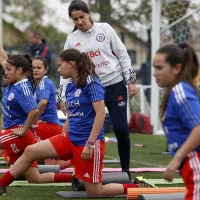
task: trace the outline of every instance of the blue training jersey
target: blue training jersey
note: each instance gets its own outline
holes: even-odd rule
[[[163,121],[163,126],[168,142],[168,147],[171,154],[174,155],[176,152],[183,144],[187,139],[193,128],[200,124],[200,99],[195,91],[191,85],[190,85],[186,82],[182,82],[173,87],[173,88],[170,94],[166,108]],[[200,151],[200,146],[199,146],[194,150],[196,151]]]
[[[99,100],[104,100],[104,92],[105,94],[104,88],[97,77],[88,76],[87,81],[87,82],[84,88],[78,88],[76,87],[76,83],[74,81],[70,81],[67,86],[66,91],[66,101],[69,114],[69,125],[68,130],[70,139],[75,145],[84,146],[89,137],[90,134],[93,126],[94,119],[96,115],[92,102],[101,101]],[[103,126],[97,138],[97,139],[104,141],[104,135]]]
[[[26,79],[20,81],[15,84],[9,84],[7,88],[4,90],[4,94],[2,100],[2,108],[3,118],[4,128],[9,128],[18,125],[24,125],[27,119],[28,113],[32,110],[38,108],[38,107],[33,95],[33,90],[30,82]]]
[[[37,86],[36,90],[34,94],[35,98],[36,98],[36,102],[38,103],[43,99],[47,99],[48,101],[47,105],[39,119],[44,121],[47,122],[60,125],[61,126],[60,120],[59,120],[57,115],[56,100],[56,90],[54,85],[52,81],[46,76],[42,78]]]

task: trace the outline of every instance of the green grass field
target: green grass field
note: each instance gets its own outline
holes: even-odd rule
[[[171,158],[169,155],[161,155],[161,152],[166,150],[166,140],[164,136],[157,136],[137,134],[130,134],[132,147],[131,152],[131,167],[165,167]],[[62,187],[64,186],[58,187],[49,187],[45,187],[35,186],[33,187],[7,187],[7,196],[3,197],[0,197],[3,200],[47,200],[51,199],[54,200],[64,199],[55,194],[56,191],[71,191],[71,187]],[[117,150],[117,143],[106,143],[106,150],[105,159],[110,159],[119,158]],[[131,177],[139,176],[141,175],[148,179],[159,179],[163,178],[163,173],[134,173]],[[132,146],[135,144],[140,143],[146,146],[142,148]],[[108,165],[104,167],[119,167],[119,165]],[[106,134],[106,136],[111,137],[115,136],[112,134]],[[183,184],[175,184],[172,186],[183,186]],[[162,185],[156,185],[159,187],[165,187]],[[179,178],[179,175],[177,173],[176,178]],[[78,199],[73,199],[76,200]]]

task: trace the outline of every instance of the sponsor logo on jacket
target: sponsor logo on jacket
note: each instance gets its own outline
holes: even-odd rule
[[[98,49],[99,50],[94,51],[96,50],[92,51],[85,52],[89,55],[87,56],[90,56],[92,58],[98,56],[102,55],[101,54],[100,50]]]
[[[101,62],[97,64],[96,63],[96,67],[101,67],[107,65],[111,64],[110,63],[110,61],[109,60],[105,61],[107,60]]]

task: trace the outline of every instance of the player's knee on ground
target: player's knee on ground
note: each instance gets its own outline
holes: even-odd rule
[[[39,174],[40,176],[39,172],[38,175],[34,174],[35,175],[31,174],[26,175],[26,177],[29,183],[40,183],[41,181],[40,182],[40,178]]]
[[[103,196],[102,192],[101,187],[96,187],[94,190],[94,186],[93,184],[91,188],[89,185],[85,184],[86,188],[86,193],[87,191],[88,196]]]
[[[30,177],[26,179],[29,181],[27,182],[32,183],[40,183],[40,181],[35,177]]]
[[[89,197],[90,196],[101,196],[101,193],[99,191],[95,190],[86,189],[88,190],[86,190]]]

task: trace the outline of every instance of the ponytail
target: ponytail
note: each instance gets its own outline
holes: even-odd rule
[[[78,87],[84,87],[86,83],[88,75],[96,76],[97,78],[97,75],[95,71],[95,66],[94,64],[86,53],[80,53],[80,57],[81,57],[80,61],[77,67],[78,71],[78,76],[79,78],[77,84]]]
[[[157,54],[166,54],[166,63],[168,63],[172,69],[173,68],[174,68],[176,64],[181,64],[182,68],[180,73],[177,78],[166,90],[163,99],[161,107],[161,117],[163,117],[167,104],[170,93],[173,87],[179,83],[183,81],[187,81],[194,89],[199,97],[200,97],[200,91],[194,82],[194,80],[198,74],[199,64],[198,59],[193,48],[189,42],[186,41],[178,45],[174,44],[172,44],[166,45],[160,48],[157,52]]]
[[[30,64],[32,65],[32,58],[30,54],[24,54],[23,56],[27,59]]]
[[[32,86],[35,91],[37,85],[35,80],[33,76],[32,62],[32,58],[30,54],[24,54],[24,56],[23,54],[24,58],[26,58],[29,63],[28,68],[26,71],[27,74],[26,74],[28,78],[28,79]]]
[[[94,76],[92,77],[97,77],[97,75],[95,71],[95,66],[91,59],[90,58],[87,54],[88,53],[81,53],[76,49],[69,49],[62,51],[59,56],[60,59],[64,61],[75,61],[77,70],[78,72],[78,76],[77,87],[84,87],[86,84],[87,79],[89,75]]]
[[[33,75],[33,71],[32,67],[31,67],[28,74],[28,79],[32,86],[34,90],[36,89],[37,85],[36,81],[35,80]]]

